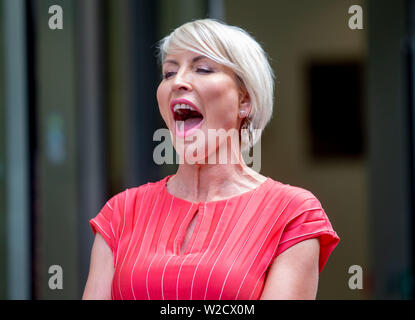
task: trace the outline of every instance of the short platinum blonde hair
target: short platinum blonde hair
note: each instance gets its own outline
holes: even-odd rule
[[[248,150],[259,140],[263,130],[271,119],[273,113],[274,87],[274,73],[269,63],[267,55],[257,41],[246,31],[238,27],[229,25],[214,19],[199,19],[184,24],[159,41],[158,50],[159,62],[162,63],[167,55],[176,50],[187,50],[204,55],[216,62],[232,69],[236,76],[238,84],[246,89],[250,97],[251,103],[251,110],[241,128],[249,129],[249,135],[241,135],[241,151]]]

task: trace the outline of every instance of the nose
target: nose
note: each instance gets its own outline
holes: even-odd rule
[[[190,81],[187,76],[185,71],[178,71],[175,77],[174,78],[173,87],[172,89],[176,91],[181,91],[183,90],[188,91],[192,90],[192,87]]]

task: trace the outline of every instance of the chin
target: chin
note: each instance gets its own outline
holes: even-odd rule
[[[192,143],[194,144],[185,144],[184,149],[182,153],[181,158],[183,158],[185,163],[190,164],[206,164],[207,162],[207,154],[205,145],[197,144]]]

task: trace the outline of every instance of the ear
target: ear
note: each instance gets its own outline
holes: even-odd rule
[[[251,100],[248,92],[245,87],[244,87],[239,90],[239,110],[242,114],[243,112],[243,116],[240,116],[243,118],[249,114],[251,109]],[[241,110],[245,110],[243,111],[241,112]]]

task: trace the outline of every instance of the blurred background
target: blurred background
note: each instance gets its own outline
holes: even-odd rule
[[[415,168],[414,76],[415,6],[412,0],[338,0],[255,0],[0,0],[0,299],[80,299],[86,282],[93,239],[88,220],[95,216],[110,197],[127,188],[158,180],[176,171],[176,165],[158,165],[153,162],[154,130],[163,127],[154,94],[162,75],[155,56],[157,41],[183,23],[194,19],[212,17],[242,27],[253,35],[268,53],[277,78],[274,115],[263,135],[261,173],[281,182],[306,188],[317,196],[341,239],[320,276],[318,299],[412,299],[414,294]],[[52,290],[48,285],[51,265],[60,265],[63,271],[63,289]],[[48,11],[53,4],[62,7],[63,29],[51,29],[48,22],[54,14]],[[351,289],[349,268],[354,265],[362,267],[363,289]],[[353,4],[362,7],[362,29],[353,29],[348,25],[353,14],[348,11]]]

